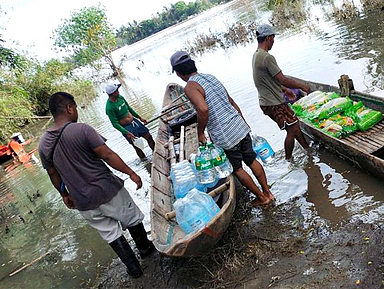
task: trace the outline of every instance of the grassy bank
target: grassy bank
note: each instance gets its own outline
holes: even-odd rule
[[[93,82],[84,78],[74,75],[73,68],[70,64],[62,62],[58,60],[51,60],[43,64],[34,61],[26,60],[20,69],[3,69],[0,73],[0,142],[6,143],[13,133],[20,130],[29,124],[43,119],[43,116],[49,116],[49,110],[48,103],[50,95],[58,91],[65,91],[74,95],[80,104],[85,103],[96,96],[96,92]]]

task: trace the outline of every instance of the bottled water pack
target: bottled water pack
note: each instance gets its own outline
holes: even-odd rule
[[[173,185],[174,193],[176,198],[183,198],[187,193],[198,185],[196,176],[191,164],[186,160],[179,163],[175,163],[171,165],[171,178]]]

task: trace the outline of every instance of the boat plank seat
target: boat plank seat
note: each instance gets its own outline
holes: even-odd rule
[[[381,121],[369,130],[362,132],[357,132],[341,140],[347,144],[358,148],[366,153],[371,154],[376,151],[384,147],[384,121]]]

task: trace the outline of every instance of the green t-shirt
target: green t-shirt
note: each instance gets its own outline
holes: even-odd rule
[[[127,102],[123,96],[119,95],[116,102],[114,102],[109,99],[107,100],[106,107],[106,113],[108,116],[113,126],[123,134],[126,135],[128,131],[124,127],[120,125],[118,121],[122,119],[127,116],[129,112],[135,117],[139,118],[139,115],[129,106]]]
[[[253,56],[252,64],[253,72],[253,77],[254,83],[258,91],[259,99],[259,105],[264,106],[270,106],[277,105],[281,104],[285,102],[283,96],[282,87],[280,83],[274,78],[281,70],[277,64],[275,58],[269,53],[262,49],[257,49]]]

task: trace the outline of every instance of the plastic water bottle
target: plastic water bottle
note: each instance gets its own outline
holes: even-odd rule
[[[217,146],[212,143],[208,143],[208,147],[210,151],[214,164],[217,175],[220,179],[227,177],[233,172],[233,168],[226,155],[223,149],[222,148]]]
[[[252,143],[253,141],[253,148],[257,155],[264,163],[268,163],[272,161],[274,154],[274,152],[272,148],[269,144],[266,139],[260,136],[255,135],[253,138]]]
[[[195,158],[195,167],[197,172],[197,176],[200,183],[206,185],[204,184],[209,184],[213,183],[216,179],[216,171],[215,171],[213,162],[209,150],[207,150],[205,146],[199,146],[199,151]]]
[[[194,232],[204,227],[212,218],[211,214],[208,210],[205,205],[200,202],[195,198],[196,194],[192,193],[188,193],[185,197],[181,199],[177,199],[174,203],[174,207],[176,211],[176,219],[183,231],[187,234]]]
[[[176,198],[183,198],[190,190],[198,186],[197,179],[195,173],[192,168],[192,165],[186,160],[179,163],[175,163],[171,165],[171,178],[173,186],[174,192]]]

